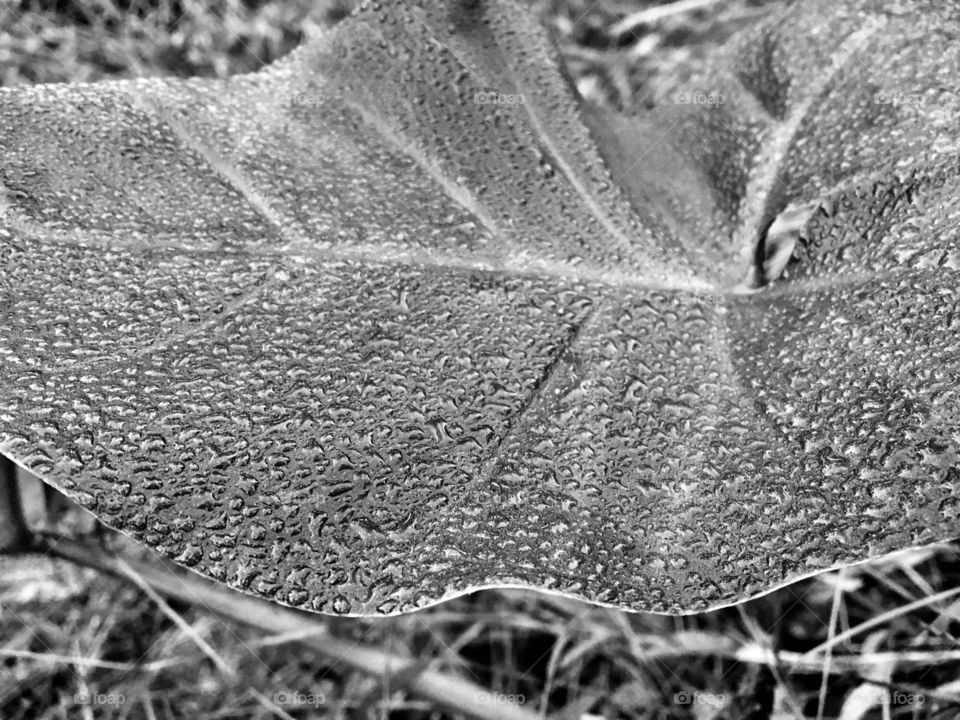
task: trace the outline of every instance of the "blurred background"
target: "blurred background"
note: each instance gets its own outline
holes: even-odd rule
[[[514,590],[485,590],[415,613],[387,619],[315,619],[357,650],[372,648],[422,661],[419,666],[471,681],[488,692],[476,698],[476,710],[444,711],[410,690],[412,675],[371,677],[315,648],[282,640],[178,602],[165,610],[133,585],[63,562],[33,557],[0,558],[0,719],[69,718],[372,718],[413,720],[489,717],[491,702],[513,703],[534,716],[576,720],[607,718],[729,719],[864,718],[960,718],[960,601],[954,591],[960,563],[956,545],[939,545],[804,580],[734,608],[682,618],[626,613],[547,594]],[[319,34],[350,12],[351,0],[5,0],[0,7],[0,86],[152,76],[220,76],[253,71]],[[710,50],[777,4],[746,0],[682,0],[672,3],[636,0],[551,0],[544,8],[577,89],[592,102],[614,108],[641,109],[655,104],[696,73]],[[46,508],[38,480],[21,478],[32,523],[60,530],[89,533],[96,523],[85,512],[63,501]]]

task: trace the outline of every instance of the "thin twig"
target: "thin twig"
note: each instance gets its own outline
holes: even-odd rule
[[[723,0],[679,0],[666,5],[653,6],[630,14],[610,28],[610,33],[617,38],[629,33],[641,26],[653,24],[667,17],[707,7]]]
[[[176,659],[170,659],[143,664],[139,664],[105,661],[90,657],[63,655],[5,648],[0,648],[0,657],[9,658],[31,659],[56,665],[82,665],[111,670],[126,672],[137,670],[153,672],[173,666],[181,664],[184,660]]]
[[[823,666],[821,674],[821,682],[818,695],[817,720],[823,720],[827,697],[832,656],[832,645],[828,645],[835,638],[840,607],[842,601],[845,573],[842,568],[836,576],[827,638],[828,649],[823,658]]]
[[[803,654],[803,659],[810,659],[826,652],[849,639],[872,628],[909,613],[915,610],[937,604],[944,600],[960,595],[960,588],[953,588],[929,597],[920,598],[916,601],[883,613],[857,625],[844,632],[834,636],[830,640],[819,645]]]

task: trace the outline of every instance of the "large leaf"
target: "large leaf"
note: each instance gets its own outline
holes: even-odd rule
[[[811,0],[784,8],[717,56],[683,102],[636,118],[577,109],[536,18],[517,1],[371,4],[317,42],[263,72],[224,81],[138,81],[0,92],[0,174],[4,188],[0,286],[0,449],[116,527],[172,559],[230,585],[289,605],[330,612],[395,612],[486,585],[525,584],[637,609],[688,611],[734,602],[814,571],[957,534],[960,405],[958,401],[958,114],[960,16],[945,3]]]

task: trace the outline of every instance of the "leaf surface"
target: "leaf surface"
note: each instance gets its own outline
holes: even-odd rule
[[[641,116],[607,115],[576,105],[535,16],[515,1],[452,2],[371,4],[318,40],[260,73],[219,81],[146,80],[0,91],[0,263],[0,449],[116,527],[178,562],[241,590],[297,607],[333,613],[388,613],[419,607],[482,585],[527,584],[639,610],[692,611],[739,601],[805,574],[958,534],[958,370],[958,13],[939,4],[812,0],[783,7],[718,54],[710,74],[692,81],[690,100]]]

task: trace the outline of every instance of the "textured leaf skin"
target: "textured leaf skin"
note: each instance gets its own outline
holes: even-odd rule
[[[667,107],[647,118],[606,118],[578,112],[534,18],[515,3],[372,4],[320,41],[261,73],[222,81],[144,81],[0,91],[0,165],[4,218],[0,234],[0,449],[117,528],[182,564],[240,589],[297,607],[332,613],[389,613],[419,607],[471,588],[503,584],[533,585],[638,610],[693,611],[738,601],[810,572],[957,534],[960,405],[958,399],[958,16],[942,4],[812,1],[794,4],[718,58],[716,75],[697,81],[728,98],[721,107]],[[750,295],[737,291],[762,231],[790,202],[817,205],[784,277]],[[477,92],[524,96],[522,105],[477,104]],[[876,102],[877,93],[917,96],[909,102]]]

